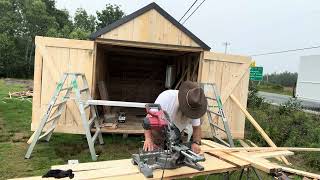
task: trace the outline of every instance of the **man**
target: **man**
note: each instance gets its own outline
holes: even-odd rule
[[[171,120],[180,131],[187,131],[188,134],[192,134],[192,142],[191,147],[192,151],[199,154],[201,150],[200,146],[201,140],[201,124],[200,119],[205,113],[207,109],[207,101],[203,89],[199,87],[197,83],[189,81],[185,81],[180,86],[179,90],[167,90],[161,93],[156,99],[155,104],[160,104],[163,110],[167,112]],[[145,134],[144,151],[153,151],[156,146],[154,140],[160,137],[154,137],[154,134],[152,134],[151,130],[145,130]]]

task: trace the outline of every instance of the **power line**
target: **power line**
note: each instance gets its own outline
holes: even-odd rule
[[[312,49],[320,48],[320,44],[319,46],[314,46],[302,48],[292,49],[289,50],[277,51],[265,53],[255,54],[251,55],[251,57],[256,56],[270,55],[275,54],[279,54],[288,52],[292,52],[305,50]]]
[[[183,24],[195,13],[198,9],[206,0],[203,0],[196,8],[185,20],[182,24]]]
[[[195,0],[191,6],[189,8],[180,19],[179,22],[181,21],[190,10],[198,0]]]

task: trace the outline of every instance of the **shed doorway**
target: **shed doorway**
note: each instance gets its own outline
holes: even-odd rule
[[[153,103],[161,92],[168,89],[177,89],[182,81],[188,80],[197,81],[198,77],[199,62],[201,52],[175,51],[122,46],[118,46],[107,44],[97,44],[96,53],[96,63],[94,76],[96,87],[93,96],[96,99],[116,101],[138,102],[149,103]],[[101,119],[105,122],[106,126],[102,128],[102,132],[114,133],[139,134],[143,132],[141,123],[146,114],[144,109],[133,108],[105,107],[98,107],[99,113]],[[120,113],[125,113],[126,118],[124,123],[118,123],[118,118]]]

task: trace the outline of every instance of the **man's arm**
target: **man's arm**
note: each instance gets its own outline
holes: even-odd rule
[[[200,145],[201,141],[201,127],[200,125],[198,126],[193,126],[193,136],[192,143],[191,147],[193,152],[198,153],[196,154],[200,153],[201,149]]]
[[[145,130],[144,133],[145,137],[144,148],[143,146],[144,151],[153,151],[155,147],[155,145],[153,141],[152,136],[151,130]]]

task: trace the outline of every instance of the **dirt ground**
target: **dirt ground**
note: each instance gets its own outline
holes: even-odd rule
[[[33,88],[33,80],[29,79],[21,79],[9,78],[5,78],[3,79],[6,85],[11,85],[20,84],[26,87],[28,91],[29,90],[32,90]]]

